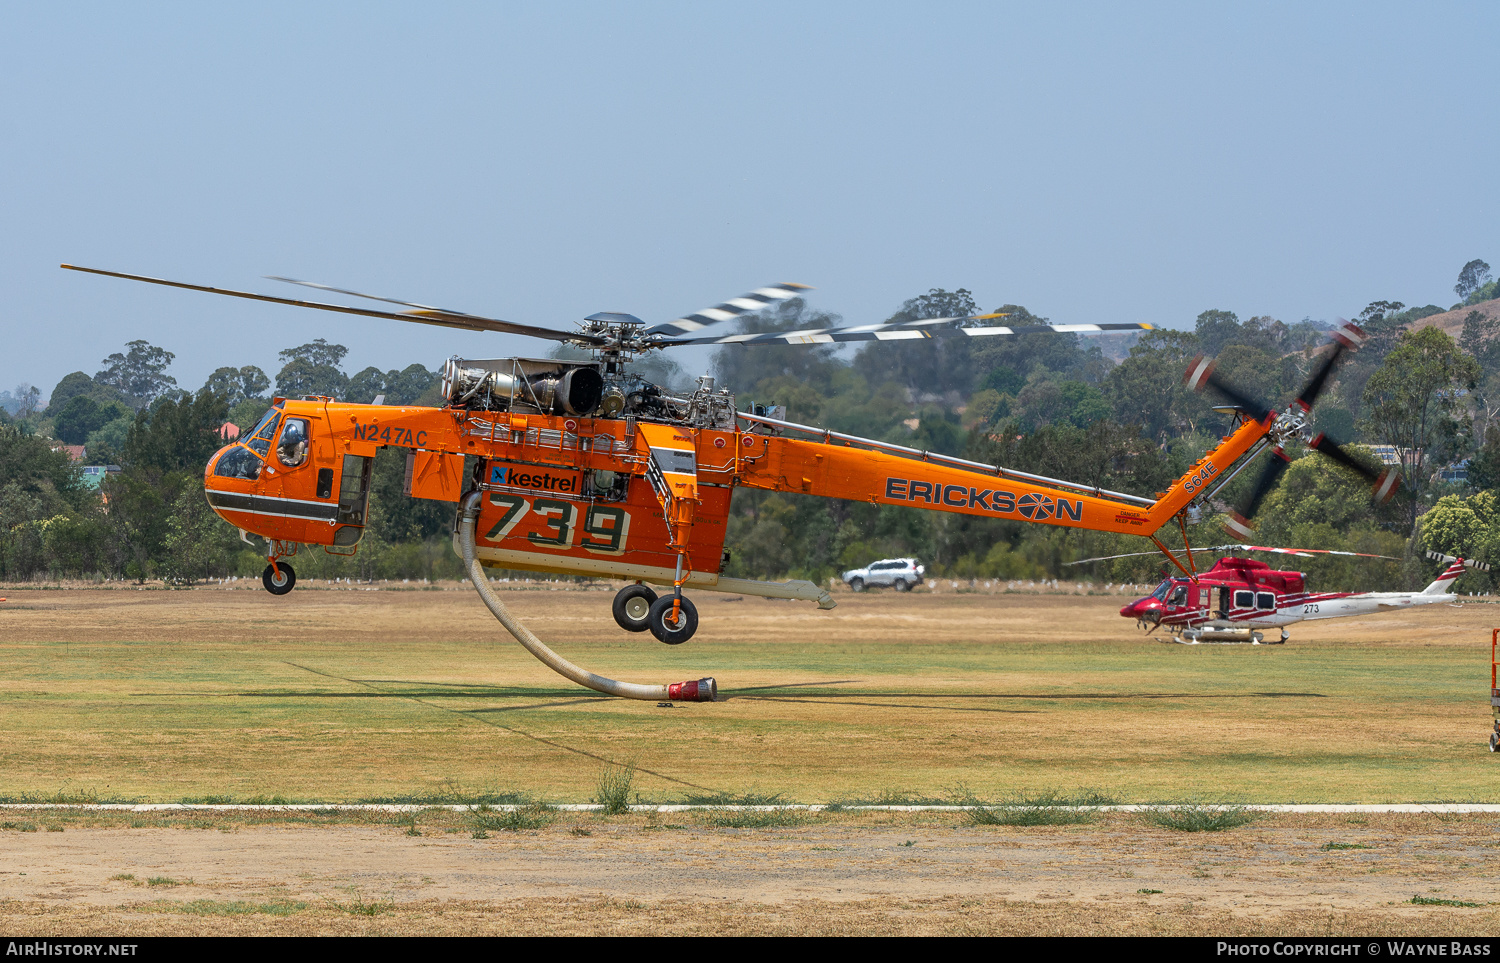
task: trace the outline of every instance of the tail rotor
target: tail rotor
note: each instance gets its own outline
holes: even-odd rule
[[[1274,419],[1269,435],[1272,445],[1272,460],[1264,468],[1247,496],[1230,513],[1225,526],[1236,536],[1249,539],[1254,531],[1253,517],[1264,499],[1279,481],[1290,462],[1282,445],[1295,437],[1314,450],[1362,476],[1371,483],[1375,501],[1383,504],[1393,496],[1400,483],[1400,473],[1392,469],[1378,473],[1343,451],[1340,443],[1323,432],[1311,438],[1304,418],[1324,390],[1335,367],[1346,352],[1356,350],[1368,337],[1352,322],[1344,322],[1333,334],[1329,349],[1291,405],[1280,414],[1215,375],[1213,360],[1200,355],[1190,362],[1183,381],[1197,392],[1209,387],[1233,404],[1237,410],[1257,422]]]

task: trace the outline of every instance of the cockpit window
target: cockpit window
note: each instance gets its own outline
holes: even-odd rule
[[[297,418],[288,418],[283,429],[277,447],[278,460],[286,467],[297,467],[306,460],[308,448],[308,421]]]
[[[248,449],[241,446],[235,446],[224,452],[219,458],[214,469],[214,476],[255,481],[259,476],[262,465],[261,459]]]
[[[1176,606],[1185,606],[1187,603],[1187,586],[1179,584],[1175,587],[1170,600],[1170,604]]]
[[[1160,584],[1150,597],[1154,598],[1158,600],[1165,601],[1168,593],[1171,589],[1173,584],[1169,579]]]
[[[268,455],[271,441],[280,418],[280,412],[274,409],[269,410],[257,426],[247,444],[252,449],[263,458]]]

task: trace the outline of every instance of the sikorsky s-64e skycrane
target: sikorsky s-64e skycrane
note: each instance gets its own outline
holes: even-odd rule
[[[649,632],[665,644],[685,643],[695,632],[699,617],[684,588],[833,603],[827,591],[807,581],[765,582],[723,577],[726,524],[734,488],[747,487],[1146,536],[1187,575],[1192,562],[1188,550],[1179,559],[1156,535],[1175,520],[1186,544],[1186,523],[1204,501],[1234,476],[1233,465],[1308,433],[1304,417],[1340,354],[1361,340],[1357,327],[1346,325],[1297,402],[1279,414],[1241,397],[1215,379],[1209,362],[1196,362],[1189,379],[1228,392],[1239,418],[1235,428],[1163,493],[1141,497],[792,423],[777,409],[738,410],[733,395],[704,376],[687,397],[674,397],[630,371],[630,361],[646,352],[688,345],[771,345],[1141,330],[1151,325],[1130,323],[1005,327],[998,314],[760,334],[706,335],[704,328],[800,295],[803,284],[775,284],[675,321],[652,325],[624,312],[594,313],[573,332],[510,322],[299,281],[293,283],[401,307],[387,310],[291,299],[65,265],[73,270],[285,305],[464,329],[518,334],[590,349],[590,360],[449,358],[442,371],[443,407],[353,404],[322,397],[277,400],[255,429],[217,453],[205,469],[209,505],[266,553],[265,587],[279,596],[296,584],[290,559],[303,544],[352,555],[364,531],[373,457],[381,446],[406,447],[409,495],[457,503],[455,544],[483,598],[514,633],[483,579],[481,565],[631,580],[614,598],[613,615],[622,629]],[[713,680],[662,687],[612,683],[565,663],[583,685],[638,698],[713,699]],[[1307,443],[1369,475],[1322,436]],[[1396,480],[1371,476],[1379,495],[1388,496]]]

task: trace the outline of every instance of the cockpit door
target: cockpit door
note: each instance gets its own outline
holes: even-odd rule
[[[352,545],[358,542],[365,524],[373,458],[364,456],[346,454],[343,458],[342,472],[340,484],[337,523],[342,526],[358,526],[349,528],[341,528],[335,537],[335,545]]]

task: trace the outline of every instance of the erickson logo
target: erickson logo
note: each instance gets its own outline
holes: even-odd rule
[[[1054,511],[1054,500],[1048,496],[1028,493],[1022,496],[1017,503],[1017,508],[1020,514],[1029,519],[1036,521],[1042,521],[1052,516]]]
[[[937,484],[919,479],[887,478],[885,497],[893,501],[919,501],[934,505],[962,508],[997,514],[1016,514],[1033,521],[1043,521],[1054,517],[1082,521],[1082,500],[1051,497],[1036,493],[1025,493],[1018,498],[1013,492],[974,488],[966,486]]]

